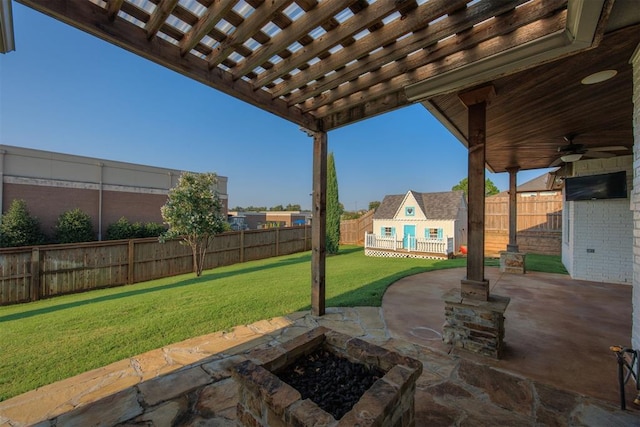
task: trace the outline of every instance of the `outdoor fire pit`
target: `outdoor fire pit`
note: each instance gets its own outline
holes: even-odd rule
[[[422,371],[422,365],[419,361],[369,343],[323,327],[319,327],[281,345],[253,353],[248,360],[237,365],[232,373],[239,384],[238,423],[244,426],[351,426],[357,425],[414,426],[414,405],[415,383]]]

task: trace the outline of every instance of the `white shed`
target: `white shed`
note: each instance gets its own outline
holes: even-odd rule
[[[434,193],[421,193],[409,190],[405,195],[386,195],[373,216],[373,233],[365,235],[365,254],[371,256],[445,258],[458,251],[461,245],[466,245],[467,205],[463,191],[438,192]]]

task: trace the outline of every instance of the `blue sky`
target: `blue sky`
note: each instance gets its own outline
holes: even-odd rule
[[[294,124],[242,102],[21,5],[13,3],[16,51],[0,56],[0,142],[4,144],[198,172],[213,172],[228,177],[229,206],[272,206],[291,203],[310,208],[312,183],[312,140]],[[408,189],[422,192],[447,191],[467,175],[466,149],[420,105],[415,105],[328,132],[329,151],[334,153],[341,201],[347,210],[366,208],[370,201],[381,200],[387,194],[404,194]],[[500,190],[508,189],[508,174],[487,174]],[[519,184],[540,175],[543,171],[524,171],[517,176]]]

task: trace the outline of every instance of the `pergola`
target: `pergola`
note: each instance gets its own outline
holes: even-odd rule
[[[509,172],[512,203],[515,199],[516,171],[558,165],[558,147],[567,143],[562,138],[571,135],[587,148],[617,146],[619,151],[600,155],[630,154],[633,146],[632,68],[628,63],[640,40],[637,0],[178,0],[15,0],[34,9],[294,123],[313,136],[312,310],[317,316],[325,313],[325,216],[327,131],[420,101],[435,116],[469,149],[469,253],[467,273],[461,284],[461,297],[489,302],[489,284],[484,278],[484,171]],[[9,0],[3,0],[0,16],[0,46],[12,47]],[[599,85],[583,85],[580,80],[595,72],[616,69],[616,77]],[[515,239],[515,202],[511,214],[511,237]]]

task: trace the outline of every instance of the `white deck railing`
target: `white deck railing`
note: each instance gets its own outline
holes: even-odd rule
[[[383,249],[397,251],[399,250],[411,252],[418,252],[449,255],[454,252],[454,245],[453,238],[447,237],[443,239],[426,239],[410,236],[404,241],[393,236],[380,236],[369,233],[365,233],[365,249]]]

